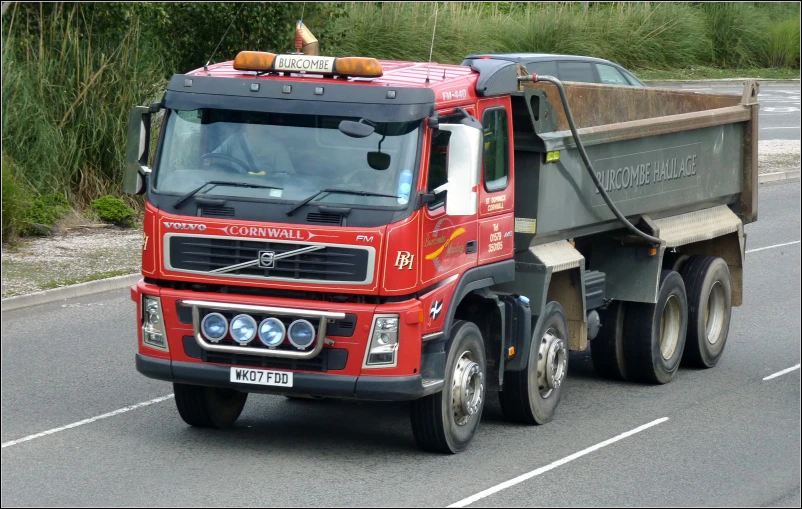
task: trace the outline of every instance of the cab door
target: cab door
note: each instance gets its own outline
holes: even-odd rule
[[[422,239],[418,258],[421,266],[420,282],[423,287],[429,286],[476,265],[478,258],[477,216],[447,216],[445,207],[446,191],[435,195],[435,201],[424,206],[422,210]],[[428,155],[425,190],[429,193],[447,181],[447,151],[450,132],[441,130],[432,130],[428,142]],[[460,117],[451,117],[452,108],[439,113],[441,123],[455,123]],[[473,106],[463,106],[468,113],[475,116],[477,112]]]
[[[484,141],[482,177],[479,191],[478,260],[479,265],[511,258],[513,254],[514,204],[514,166],[512,132],[512,117],[510,113],[510,97],[506,96],[479,100],[479,118],[483,126]]]

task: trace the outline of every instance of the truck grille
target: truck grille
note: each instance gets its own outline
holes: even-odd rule
[[[373,279],[374,250],[370,248],[352,248],[336,246],[318,246],[306,244],[271,241],[244,240],[221,237],[166,234],[165,239],[167,247],[165,258],[167,269],[184,272],[203,273],[228,277],[355,284],[369,284]],[[277,258],[266,267],[260,265],[260,256],[266,252]],[[318,247],[318,249],[284,257],[279,256],[294,250]]]

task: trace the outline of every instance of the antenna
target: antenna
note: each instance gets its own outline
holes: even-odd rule
[[[239,9],[234,16],[231,21],[228,27],[215,48],[212,53],[207,62],[204,66],[204,70],[208,72],[208,66],[216,52],[219,48],[233,24],[236,19],[240,13],[245,4],[246,3],[242,3]]]
[[[427,67],[427,75],[425,83],[429,83],[430,81],[429,76],[433,50],[435,35],[436,31],[437,17],[438,9],[438,5],[435,1],[435,15],[433,31],[432,39],[431,43],[429,61]]]

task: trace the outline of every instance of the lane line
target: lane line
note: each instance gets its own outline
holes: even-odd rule
[[[773,245],[765,247],[753,249],[745,251],[745,253],[749,253],[767,250],[791,245],[800,244],[801,241],[797,240],[799,241],[795,241],[781,244]]]
[[[633,435],[669,420],[669,417],[663,417],[634,429],[611,438],[545,466],[519,476],[478,493],[453,504],[447,507],[454,508],[464,507],[475,502],[505,489],[542,474],[576,459]]]
[[[94,422],[128,412],[132,410],[165,401],[174,397],[173,393],[162,397],[139,403],[126,407],[104,414],[77,422],[61,427],[52,429],[16,440],[2,443],[1,449],[56,433]]]
[[[763,378],[763,382],[764,381],[770,380],[789,373],[794,371],[798,369],[800,369],[800,364],[798,364],[794,366],[778,372],[776,373]]]

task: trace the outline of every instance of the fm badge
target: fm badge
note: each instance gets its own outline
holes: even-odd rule
[[[442,310],[443,300],[438,301],[436,299],[432,304],[430,310],[430,316],[433,321],[438,318]]]
[[[399,270],[403,270],[404,268],[408,268],[408,270],[412,270],[413,266],[414,255],[409,252],[405,251],[398,251],[396,260],[395,265]]]

